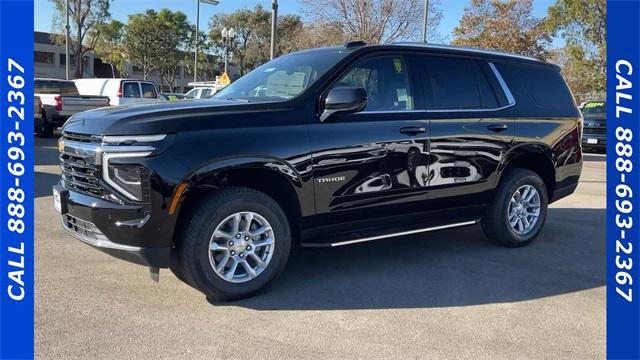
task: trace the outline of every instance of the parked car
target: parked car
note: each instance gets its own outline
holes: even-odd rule
[[[167,101],[160,96],[156,86],[153,82],[141,80],[129,79],[93,78],[87,79],[78,79],[74,81],[82,95],[97,95],[110,97],[110,105],[115,106],[136,103],[146,103],[162,101]]]
[[[582,113],[584,121],[584,124],[582,140],[583,149],[588,150],[595,150],[606,151],[606,103],[603,101],[589,101],[584,103],[580,109]]]
[[[43,108],[43,112],[41,118],[35,118],[35,122],[34,126],[36,133],[39,137],[51,137],[55,128],[59,127],[70,117],[76,113],[109,105],[108,98],[99,96],[86,96],[80,95],[73,81],[44,78],[36,78],[34,81],[34,95],[39,98]]]
[[[41,121],[42,117],[43,111],[42,103],[39,96],[34,96],[34,118],[35,122],[37,122]]]
[[[185,94],[171,93],[160,93],[160,96],[165,99],[163,100],[172,101],[177,101],[185,99]]]
[[[506,247],[522,247],[538,237],[547,216],[547,205],[576,191],[583,163],[580,142],[581,116],[558,67],[530,57],[481,50],[410,43],[368,47],[363,42],[351,42],[343,46],[302,51],[280,57],[250,72],[207,100],[101,110],[80,114],[67,123],[60,141],[62,180],[53,190],[56,207],[61,213],[63,228],[78,239],[122,259],[149,267],[154,278],[160,269],[170,267],[178,277],[213,299],[236,299],[254,294],[273,281],[284,267],[293,246],[333,247],[480,223],[488,238]]]
[[[185,98],[188,99],[197,99],[208,98],[214,94],[216,90],[212,87],[197,87],[185,93]]]

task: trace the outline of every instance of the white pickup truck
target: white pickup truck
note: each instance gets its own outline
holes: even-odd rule
[[[35,117],[35,126],[36,134],[40,137],[52,137],[54,129],[60,126],[70,117],[76,113],[92,109],[109,106],[109,98],[102,96],[84,96],[80,95],[73,81],[62,80],[58,79],[36,78],[34,82],[34,95],[38,97],[42,104],[42,115],[39,119]]]

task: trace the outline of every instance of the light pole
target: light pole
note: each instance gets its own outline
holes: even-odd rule
[[[278,5],[277,0],[272,0],[272,14],[271,35],[271,39],[270,58],[272,61],[275,57],[276,49],[275,50],[276,45],[276,41],[277,17],[277,13]]]
[[[69,17],[69,0],[65,0],[66,8],[66,16],[65,37],[65,66],[66,80],[69,80],[70,65],[69,62],[70,62],[69,55],[69,36],[70,32]]]
[[[235,30],[232,28],[226,29],[228,28],[224,27],[221,32],[222,38],[225,46],[224,67],[224,71],[225,75],[227,73],[228,65],[228,54],[229,44],[231,40],[235,37]]]
[[[194,82],[197,82],[197,69],[198,59],[199,37],[199,26],[200,6],[200,2],[206,3],[214,6],[219,4],[219,0],[196,0],[196,21],[195,38],[195,42],[194,65]]]
[[[423,24],[422,39],[424,43],[427,43],[427,34],[428,18],[429,0],[425,0],[425,3],[423,15]]]

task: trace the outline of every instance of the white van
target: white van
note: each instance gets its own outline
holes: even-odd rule
[[[109,97],[112,106],[136,103],[166,101],[161,97],[159,97],[159,93],[154,83],[149,81],[130,79],[94,78],[88,78],[86,79],[78,79],[74,80],[80,94],[84,95],[105,96]]]

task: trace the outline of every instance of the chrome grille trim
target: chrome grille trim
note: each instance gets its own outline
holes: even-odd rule
[[[65,214],[61,216],[62,226],[66,232],[81,241],[93,246],[118,250],[131,251],[139,251],[143,248],[134,246],[120,244],[110,241],[93,223],[78,218],[69,214]]]

